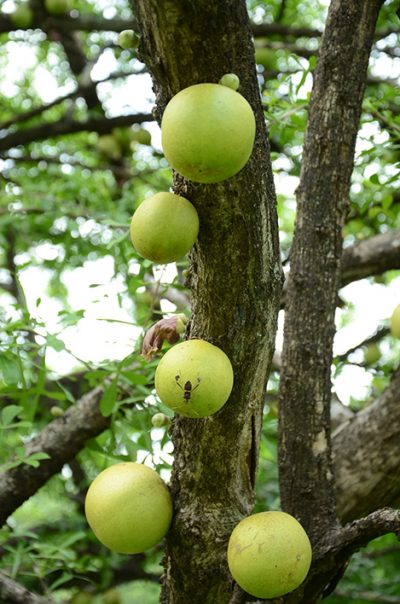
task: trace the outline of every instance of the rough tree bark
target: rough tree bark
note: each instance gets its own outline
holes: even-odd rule
[[[34,468],[26,464],[21,464],[0,475],[0,527],[4,523],[10,514],[41,487],[45,484],[50,477],[61,471],[62,467],[78,453],[87,440],[97,435],[108,427],[111,419],[102,415],[99,410],[99,403],[104,391],[103,387],[98,387],[83,396],[79,404],[70,407],[63,416],[47,425],[45,429],[26,446],[26,454],[30,455],[38,452],[43,452],[49,454],[49,459],[42,461],[38,467]]]
[[[383,0],[333,0],[330,6],[314,78],[297,200],[297,215],[287,288],[280,396],[280,486],[282,507],[299,518],[314,543],[336,524],[333,476],[331,465],[330,420],[332,346],[342,250],[342,229],[347,211],[354,151],[369,56],[377,18]]]
[[[373,275],[380,274],[387,270],[396,269],[400,268],[400,230],[394,230],[361,240],[343,250],[342,258],[341,277],[341,287],[353,281]]]
[[[399,506],[400,500],[399,486],[400,448],[400,415],[399,411],[400,401],[400,368],[394,375],[390,385],[380,397],[350,420],[339,427],[332,437],[336,498],[337,496],[337,510],[342,521],[349,521],[371,512],[379,507],[387,505]]]
[[[252,509],[264,388],[272,354],[281,285],[275,202],[268,148],[255,71],[251,34],[244,3],[225,0],[216,3],[137,0],[135,4],[142,35],[141,52],[153,75],[157,94],[156,114],[159,119],[169,98],[185,86],[204,81],[217,81],[223,73],[234,71],[241,77],[241,91],[253,106],[259,130],[253,156],[243,172],[227,182],[211,186],[189,184],[175,174],[175,190],[191,199],[200,213],[201,231],[192,259],[193,318],[189,336],[204,338],[224,348],[235,368],[235,390],[225,408],[217,416],[202,420],[175,419],[173,426],[175,457],[172,486],[175,502],[175,520],[167,545],[163,603],[239,604],[252,599],[233,586],[225,564],[226,541],[234,524]],[[317,69],[299,197],[299,217],[293,251],[289,315],[286,331],[287,350],[283,394],[283,419],[294,446],[291,450],[285,437],[282,480],[285,505],[293,509],[317,542],[324,527],[330,529],[315,550],[317,566],[309,584],[283,601],[312,604],[341,561],[367,540],[390,530],[398,530],[399,514],[386,510],[342,529],[335,524],[332,483],[326,472],[329,467],[328,401],[330,353],[329,344],[333,335],[333,315],[339,278],[341,246],[340,228],[346,208],[355,137],[367,60],[380,0],[344,2],[333,0]],[[0,487],[2,521],[82,447],[86,439],[106,429],[108,421],[97,411],[101,392],[93,391],[85,400],[39,434],[27,452],[48,451],[53,457],[35,469],[23,465],[4,474]],[[374,418],[374,437],[383,429],[382,446],[387,446],[391,457],[398,424],[392,422],[389,434],[390,410],[398,399],[398,374],[382,398],[334,436],[335,472],[339,515],[347,519],[360,515],[359,498],[366,494],[348,483],[360,468],[370,475],[372,469],[365,465],[368,444],[364,432],[367,419]],[[364,447],[365,456],[350,470],[345,460],[351,445]],[[300,440],[293,437],[293,425],[302,439],[311,438],[302,467],[294,462],[302,453]],[[376,270],[370,255],[356,253],[356,264]],[[363,514],[376,507],[377,482],[371,483],[369,507],[362,508]],[[380,501],[384,505],[400,491],[396,480]],[[386,265],[398,260],[385,239]],[[299,326],[306,326],[305,346],[298,345]],[[291,380],[301,387],[299,397],[292,397]],[[350,256],[341,264],[344,272],[353,270]],[[318,377],[311,389],[307,390],[312,372]],[[374,465],[374,473],[378,478],[383,466]],[[309,492],[317,486],[318,502]],[[313,532],[309,522],[320,516]],[[296,480],[297,494],[287,483]],[[295,295],[304,307],[299,312]],[[314,300],[307,300],[307,292],[313,292]],[[322,571],[314,584],[320,562]],[[345,502],[350,490],[351,505]],[[297,411],[289,406],[296,401]]]
[[[175,175],[175,191],[191,200],[199,212],[200,234],[192,256],[190,281],[193,297],[190,337],[201,337],[221,347],[231,359],[235,374],[234,390],[227,404],[216,416],[201,420],[175,419],[172,428],[175,458],[171,484],[175,507],[174,522],[167,543],[162,602],[170,604],[223,604],[236,601],[226,563],[227,538],[236,522],[251,511],[254,499],[254,486],[265,385],[273,350],[282,281],[280,264],[275,199],[267,139],[254,62],[254,49],[245,3],[233,0],[186,2],[149,2],[137,0],[134,5],[142,37],[139,51],[152,74],[157,98],[156,114],[159,119],[167,101],[181,89],[199,82],[217,82],[224,73],[236,72],[241,82],[240,91],[252,105],[257,121],[257,137],[252,157],[246,167],[236,176],[220,184],[205,186],[187,182]]]

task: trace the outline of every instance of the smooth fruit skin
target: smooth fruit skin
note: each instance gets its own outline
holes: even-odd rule
[[[272,598],[281,596],[294,590],[304,581],[310,567],[312,556],[311,544],[306,533],[298,521],[287,513],[274,511],[255,514],[244,519],[235,527],[229,540],[228,549],[228,563],[231,574],[240,587],[248,593],[258,598]]]
[[[227,73],[229,74],[224,74],[219,81],[219,84],[230,88],[235,91],[237,91],[238,90],[240,85],[240,81],[237,75],[233,73]]]
[[[399,338],[400,338],[400,303],[394,310],[390,320],[390,327],[391,333],[394,337]]]
[[[367,365],[373,365],[377,363],[381,357],[381,353],[379,347],[376,343],[372,343],[367,346],[367,347],[364,354],[364,360]]]
[[[124,30],[119,33],[118,40],[118,44],[119,44],[121,48],[126,49],[136,48],[138,44],[138,38],[134,31],[132,30]]]
[[[199,221],[197,211],[187,199],[169,192],[160,192],[151,197],[145,199],[137,208],[132,218],[130,229],[131,241],[137,252],[145,258],[160,264],[165,264],[179,260],[189,252],[197,238],[199,227]]]
[[[18,6],[13,13],[10,14],[10,19],[15,26],[23,29],[27,28],[31,26],[33,22],[33,12],[31,8],[25,3]]]
[[[85,511],[87,520],[91,528],[100,542],[115,552],[126,554],[140,553],[152,547],[162,540],[168,531],[172,518],[172,500],[166,485],[154,470],[144,465],[132,462],[127,462],[114,465],[101,472],[91,484],[87,493],[85,504]]]
[[[155,389],[162,402],[179,414],[192,418],[199,418],[209,416],[217,412],[227,401],[231,392],[233,384],[233,370],[229,358],[221,349],[201,339],[191,339],[178,344],[169,349],[158,364],[155,375]]]
[[[188,87],[174,96],[168,104],[164,112],[161,125],[163,150],[166,158],[172,167],[186,178],[195,182],[206,183],[216,183],[232,177],[244,167],[250,156],[253,148],[255,135],[255,117],[249,104],[243,96],[228,87],[217,84],[205,83]]]

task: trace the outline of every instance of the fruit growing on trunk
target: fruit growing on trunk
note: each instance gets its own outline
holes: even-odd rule
[[[306,578],[311,562],[312,554],[311,545],[306,533],[298,521],[290,515],[283,512],[275,511],[254,514],[242,520],[234,529],[230,537],[228,547],[228,563],[230,571],[234,579],[243,590],[256,597],[266,599],[279,597],[296,589]]]
[[[119,33],[118,39],[118,43],[121,48],[126,49],[136,48],[138,45],[138,37],[133,30],[124,30]]]
[[[237,91],[239,87],[240,83],[240,81],[237,75],[232,73],[227,73],[229,74],[224,74],[219,81],[219,84],[227,87],[233,89],[231,90]]]
[[[229,359],[225,353],[219,348],[206,341],[199,339],[191,339],[173,346],[162,358],[156,370],[155,379],[155,386],[157,394],[164,404],[180,414],[192,418],[198,418],[208,416],[217,412],[227,401],[231,392],[233,384],[233,370]]]
[[[142,464],[129,462],[114,465],[101,472],[89,487],[85,502],[85,511],[87,520],[91,528],[100,542],[115,552],[127,554],[141,553],[152,547],[162,540],[168,531],[172,517],[172,500],[166,485],[154,470]]]
[[[191,249],[197,237],[199,228],[199,221],[197,211],[187,199],[169,192],[160,192],[151,197],[145,199],[136,210],[132,218],[130,230],[131,239],[134,247],[141,256],[159,264],[165,264],[179,260]]]
[[[181,91],[172,98],[164,112],[161,125],[163,150],[166,158],[173,168],[189,180],[202,183],[215,183],[230,178],[243,168],[251,155],[255,136],[255,117],[249,104],[242,95],[228,87],[220,84],[205,83],[191,86]]]
[[[169,425],[170,421],[169,417],[163,413],[157,413],[153,416],[152,416],[151,420],[153,427],[159,428],[165,426]]]

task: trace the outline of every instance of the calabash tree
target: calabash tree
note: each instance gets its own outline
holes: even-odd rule
[[[341,359],[333,359],[333,343],[340,288],[347,283],[400,268],[396,178],[383,170],[389,203],[379,190],[380,175],[363,180],[362,195],[352,198],[351,179],[355,177],[354,154],[360,123],[373,119],[390,133],[385,150],[394,162],[399,127],[391,81],[382,83],[367,70],[370,58],[393,34],[398,29],[393,3],[331,0],[322,31],[297,15],[298,2],[248,3],[229,0],[169,3],[137,0],[108,22],[83,4],[76,5],[82,13],[54,16],[42,2],[34,2],[34,26],[48,37],[42,46],[58,43],[76,81],[75,89],[52,105],[27,109],[22,101],[8,102],[0,147],[7,184],[4,199],[2,246],[6,277],[4,286],[19,311],[13,318],[5,315],[1,425],[7,432],[3,470],[0,476],[0,519],[7,524],[1,539],[6,562],[0,574],[0,592],[6,602],[42,602],[71,597],[82,574],[99,587],[82,590],[89,596],[132,578],[156,579],[153,563],[158,552],[127,559],[105,554],[87,530],[82,509],[84,493],[99,469],[116,461],[134,461],[140,450],[152,451],[151,416],[157,411],[170,412],[162,403],[154,406],[154,373],[160,357],[143,358],[138,348],[122,360],[80,364],[72,375],[54,376],[47,367],[45,349],[65,350],[62,329],[56,335],[32,315],[21,285],[22,253],[33,262],[36,242],[48,240],[62,250],[45,265],[52,271],[53,294],[64,303],[59,319],[64,328],[79,322],[84,314],[69,308],[61,271],[79,267],[83,256],[113,254],[116,272],[126,282],[125,298],[134,298],[137,323],[146,330],[160,319],[162,298],[187,314],[185,339],[202,339],[224,351],[233,367],[233,388],[227,403],[210,417],[186,417],[177,413],[161,438],[161,446],[173,442],[173,463],[169,485],[175,513],[163,546],[161,603],[239,604],[255,600],[232,579],[227,562],[227,544],[234,527],[254,510],[281,509],[298,519],[312,544],[312,568],[301,586],[273,602],[313,603],[334,590],[353,554],[379,536],[400,532],[399,497],[399,371],[396,367],[397,344],[386,326],[354,348],[382,340],[391,344],[375,400],[332,433],[332,370],[339,370],[352,350]],[[166,106],[179,92],[197,84],[217,84],[225,73],[238,76],[239,92],[250,105],[257,127],[251,156],[240,171],[219,182],[197,182],[167,169],[159,150],[144,167],[143,157],[132,155],[132,127],[127,140],[124,127],[162,120]],[[184,278],[179,266],[175,289],[154,283],[150,262],[135,255],[135,272],[129,273],[129,220],[135,198],[167,189],[171,183],[174,193],[190,201],[199,216],[199,231]],[[139,37],[139,46],[120,53],[121,77],[146,69],[151,74],[155,96],[154,113],[107,116],[93,80],[85,78],[90,66],[84,50],[93,51],[92,30],[119,32],[132,29]],[[53,563],[41,564],[41,582],[33,578],[38,564],[31,560],[40,533],[48,537],[49,526],[31,527],[23,538],[28,545],[21,580],[12,573],[19,533],[17,508],[52,484],[75,500],[72,525],[66,526],[67,539],[52,542]],[[283,225],[284,236],[279,241],[278,206],[282,222],[291,220],[275,192],[273,168],[285,156],[288,172],[298,177],[295,227]],[[293,56],[306,56],[297,90],[312,76],[311,98],[296,99],[290,72],[299,67]],[[273,426],[279,382],[279,431],[276,463],[265,463],[265,450],[277,441]],[[274,357],[278,313],[283,307],[285,318],[282,358]],[[163,327],[168,342],[177,342],[176,322]],[[173,160],[181,132],[168,132]],[[3,32],[13,32],[12,18],[4,14],[0,21]],[[275,56],[255,59],[254,37],[257,49],[274,50]],[[375,166],[380,150],[369,149],[365,161]],[[152,301],[140,320],[143,289]],[[89,237],[79,234],[79,226],[90,220]],[[100,143],[99,137],[113,135],[113,148]],[[388,87],[382,113],[380,87]],[[54,554],[57,546],[74,570]],[[176,377],[175,393],[188,392]],[[206,115],[192,126],[201,133]],[[291,85],[279,79],[286,70]],[[279,499],[275,469],[279,465]],[[283,278],[282,257],[289,270]],[[354,244],[357,230],[364,236]],[[75,99],[85,100],[84,110]],[[304,48],[295,40],[305,38]]]

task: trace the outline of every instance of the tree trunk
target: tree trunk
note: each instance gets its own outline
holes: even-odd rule
[[[297,215],[287,290],[280,395],[280,482],[282,507],[299,518],[313,542],[317,542],[336,522],[330,439],[330,419],[332,346],[335,329],[334,321],[340,277],[342,246],[341,231],[347,211],[354,152],[369,57],[376,21],[383,0],[333,0],[330,6],[314,78],[299,186],[297,192]]]
[[[232,361],[235,376],[234,389],[228,402],[218,414],[209,418],[194,420],[176,417],[171,428],[175,458],[171,484],[175,507],[174,522],[167,541],[162,602],[170,604],[222,604],[234,601],[232,580],[227,570],[226,559],[227,540],[235,524],[252,510],[254,499],[254,488],[265,387],[273,350],[282,281],[274,191],[266,133],[255,68],[253,43],[244,1],[224,0],[214,3],[202,0],[197,3],[137,0],[134,4],[142,37],[139,50],[153,75],[157,99],[156,115],[160,118],[167,101],[181,89],[199,82],[217,82],[224,73],[234,72],[239,76],[241,85],[239,90],[249,101],[256,115],[257,127],[256,143],[251,159],[239,174],[225,182],[208,186],[191,183],[175,174],[175,191],[191,200],[198,210],[200,221],[199,239],[191,256],[190,284],[193,298],[193,313],[189,337],[203,338],[222,348]]]

